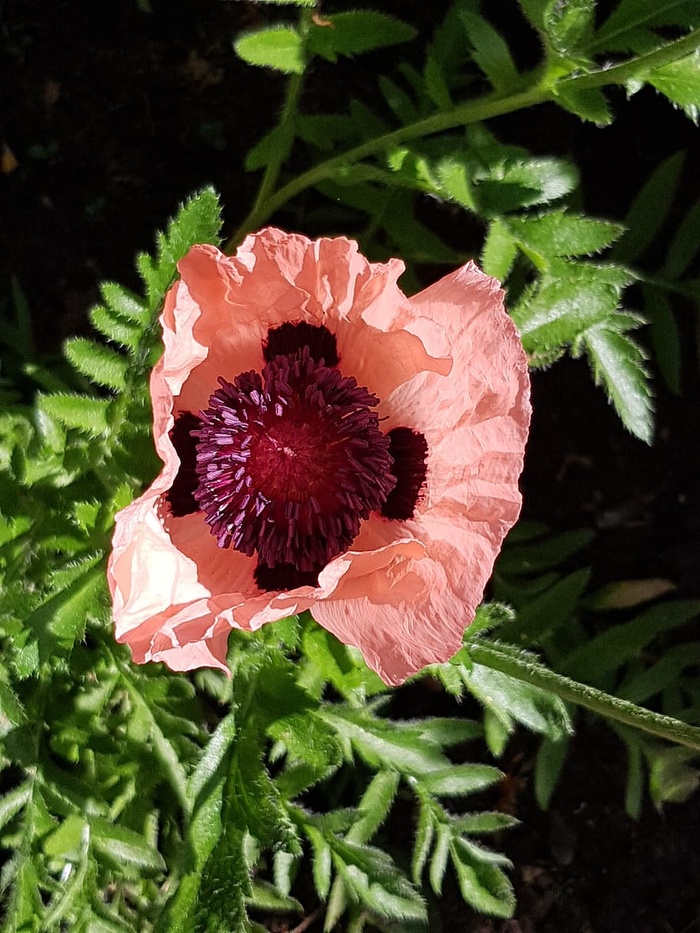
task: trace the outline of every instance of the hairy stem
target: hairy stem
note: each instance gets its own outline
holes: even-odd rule
[[[287,84],[285,100],[279,126],[280,133],[275,150],[274,156],[268,163],[265,169],[258,193],[250,214],[255,214],[264,210],[264,206],[268,199],[272,199],[281,168],[290,151],[294,139],[293,124],[297,109],[304,77],[300,74],[292,74]]]
[[[700,30],[694,30],[686,36],[662,46],[653,51],[619,64],[583,75],[566,77],[559,83],[565,87],[575,86],[581,89],[595,88],[610,85],[622,85],[633,77],[642,75],[651,70],[671,63],[695,52],[700,46]]]
[[[636,728],[655,736],[700,751],[700,728],[692,726],[668,716],[661,715],[551,671],[535,660],[513,654],[499,646],[473,643],[468,646],[469,655],[476,662],[557,695],[563,700],[590,710],[605,717]]]

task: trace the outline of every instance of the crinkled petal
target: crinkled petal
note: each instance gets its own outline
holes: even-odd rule
[[[231,626],[250,630],[310,607],[319,623],[362,652],[368,663],[389,683],[399,683],[429,663],[446,660],[459,648],[464,628],[472,620],[505,533],[517,517],[521,503],[517,486],[530,412],[526,361],[514,327],[505,313],[498,285],[470,264],[408,301],[396,285],[402,263],[371,264],[359,254],[356,244],[343,238],[314,241],[269,229],[247,238],[233,259],[208,246],[194,247],[179,265],[181,279],[169,293],[163,312],[164,354],[151,375],[155,444],[165,466],[148,491],[118,515],[108,573],[118,640],[130,645],[135,661],[161,660],[177,671],[212,665],[225,669],[226,643]],[[326,325],[336,336],[341,370],[380,396],[384,431],[402,425],[424,433],[429,445],[427,487],[412,521],[397,523],[372,514],[349,551],[330,562],[320,574],[318,585],[280,593],[261,592],[253,580],[254,558],[217,546],[201,513],[175,518],[168,514],[163,498],[177,474],[179,461],[169,437],[177,412],[204,409],[220,375],[228,379],[262,365],[262,345],[270,327],[297,320]]]
[[[518,486],[530,418],[529,379],[525,355],[514,325],[504,310],[502,293],[498,284],[469,263],[411,300],[414,318],[405,325],[421,336],[429,353],[439,357],[449,345],[454,363],[448,378],[432,373],[422,373],[399,387],[379,406],[387,428],[407,426],[423,433],[428,441],[427,487],[411,522],[384,521],[384,538],[394,529],[399,538],[411,533],[423,549],[423,555],[373,569],[371,582],[356,575],[340,582],[332,599],[313,608],[314,617],[343,641],[358,647],[369,664],[389,683],[399,683],[428,663],[446,660],[459,648],[464,630],[473,619],[504,537],[519,515],[521,498]],[[363,544],[362,534],[353,546],[353,553]]]

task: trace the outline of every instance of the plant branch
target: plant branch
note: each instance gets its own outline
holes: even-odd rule
[[[569,87],[575,84],[576,88],[585,89],[596,88],[608,85],[621,85],[631,79],[690,55],[700,47],[700,30],[694,30],[686,36],[662,46],[654,51],[642,55],[625,62],[582,75],[565,77],[558,83],[562,86]]]
[[[470,657],[476,662],[557,695],[563,700],[590,710],[598,714],[636,728],[663,739],[700,751],[700,729],[668,716],[659,714],[576,681],[550,670],[535,660],[513,654],[497,645],[471,643],[467,646]]]
[[[356,163],[368,156],[406,141],[431,135],[460,126],[467,125],[538,104],[551,97],[550,91],[538,85],[525,91],[509,96],[493,93],[445,112],[441,112],[371,139],[313,167],[277,191],[267,202],[254,207],[225,247],[225,252],[232,252],[246,234],[257,227],[284,204],[306,189],[332,177],[338,168]]]
[[[280,134],[274,155],[267,164],[251,213],[259,213],[267,200],[272,198],[282,165],[289,154],[294,139],[293,124],[297,109],[304,77],[300,74],[292,74],[287,84],[287,89],[282,113],[279,126]]]
[[[257,228],[286,203],[305,190],[331,177],[342,167],[354,164],[373,154],[400,144],[551,101],[556,98],[556,86],[575,87],[584,89],[623,84],[634,76],[669,63],[690,54],[700,46],[700,30],[696,30],[681,39],[669,43],[654,51],[611,67],[605,67],[590,73],[564,77],[555,83],[542,78],[538,71],[532,75],[534,83],[525,89],[505,96],[499,92],[489,93],[476,100],[461,104],[448,111],[437,113],[366,141],[309,169],[272,194],[272,185],[264,183],[252,209],[225,247],[226,252],[232,252],[248,232]],[[274,171],[273,184],[277,177],[280,165]],[[290,83],[290,97],[293,90]]]

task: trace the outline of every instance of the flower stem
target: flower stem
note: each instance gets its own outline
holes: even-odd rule
[[[309,169],[273,193],[273,188],[279,173],[282,159],[274,166],[269,166],[260,191],[253,208],[226,245],[226,252],[232,252],[247,233],[257,228],[286,203],[303,191],[333,176],[339,168],[354,164],[371,155],[396,145],[548,102],[555,99],[557,86],[575,87],[583,89],[623,84],[632,77],[677,60],[691,53],[700,46],[700,30],[695,30],[686,36],[645,54],[611,67],[604,67],[589,73],[563,77],[557,82],[552,82],[539,70],[530,75],[532,83],[524,89],[507,95],[497,92],[487,94],[473,101],[465,102],[447,111],[442,111],[366,141]],[[289,98],[296,107],[296,101],[292,96],[298,89],[293,77],[290,81]]]
[[[282,165],[289,154],[294,139],[293,124],[297,109],[303,82],[303,74],[292,74],[287,84],[285,99],[279,126],[279,134],[277,138],[274,155],[267,164],[263,176],[251,213],[252,215],[264,210],[265,201],[272,198]]]
[[[564,701],[570,702],[613,720],[631,726],[658,737],[700,751],[700,729],[669,716],[659,714],[576,681],[550,670],[535,660],[523,655],[514,654],[498,645],[470,643],[468,647],[469,655],[475,662],[557,695]]]

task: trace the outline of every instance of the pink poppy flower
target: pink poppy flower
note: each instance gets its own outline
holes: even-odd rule
[[[505,534],[518,517],[521,501],[517,485],[530,418],[528,369],[516,329],[506,313],[499,284],[469,263],[409,300],[396,285],[403,263],[370,264],[348,238],[313,240],[267,228],[247,238],[233,258],[210,246],[195,246],[179,264],[180,277],[167,296],[161,319],[165,352],[151,375],[155,446],[165,466],[148,491],[118,514],[108,572],[118,641],[128,644],[136,662],[163,661],[174,671],[209,666],[226,670],[227,638],[232,627],[249,630],[308,609],[319,624],[362,653],[367,663],[389,684],[398,684],[429,663],[445,661],[459,649],[464,630],[472,621]]]

